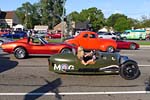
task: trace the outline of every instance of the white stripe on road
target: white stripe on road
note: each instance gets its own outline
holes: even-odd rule
[[[96,95],[94,94],[100,95],[115,94],[149,94],[150,92],[150,91],[120,91],[118,92],[67,92],[57,93],[60,95]],[[6,95],[4,96],[8,95],[7,96],[9,95],[11,96],[16,95],[22,95],[20,96],[28,95],[32,95],[30,96],[35,95],[56,95],[56,93],[0,93],[0,95]]]
[[[137,65],[140,67],[150,67],[150,65]]]

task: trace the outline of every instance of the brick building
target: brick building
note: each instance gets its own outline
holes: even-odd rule
[[[15,11],[1,11],[0,9],[0,25],[9,25],[10,29],[11,28],[15,25],[20,24],[20,22],[16,14],[15,15]]]

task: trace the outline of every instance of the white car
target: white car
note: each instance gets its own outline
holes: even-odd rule
[[[118,38],[116,37],[118,36],[112,33],[106,32],[99,32],[97,33],[99,38],[114,39]]]

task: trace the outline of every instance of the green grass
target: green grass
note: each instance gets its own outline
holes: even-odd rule
[[[49,39],[48,42],[51,42],[58,43],[63,41],[60,39]]]
[[[138,43],[140,45],[150,45],[150,41],[136,41],[136,43]]]

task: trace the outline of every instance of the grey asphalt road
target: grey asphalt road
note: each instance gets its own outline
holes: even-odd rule
[[[142,47],[138,50],[122,50],[121,49],[120,54],[129,56],[131,58],[137,61],[139,64],[141,72],[141,76],[138,79],[134,80],[125,80],[118,75],[94,75],[90,76],[80,75],[62,75],[58,74],[48,71],[48,63],[47,58],[49,57],[31,57],[27,59],[21,60],[15,59],[13,55],[8,55],[10,54],[5,53],[0,50],[0,100],[149,100],[150,96],[150,94],[140,93],[131,93],[134,91],[145,91],[145,86],[144,82],[147,81],[150,76],[150,56],[149,58],[150,51],[150,47]],[[110,92],[114,93],[115,91],[115,94],[103,94],[106,92]],[[126,91],[129,91],[130,93],[125,94]],[[42,93],[43,94],[38,94],[38,93]],[[119,94],[119,93],[123,93],[124,94]]]

